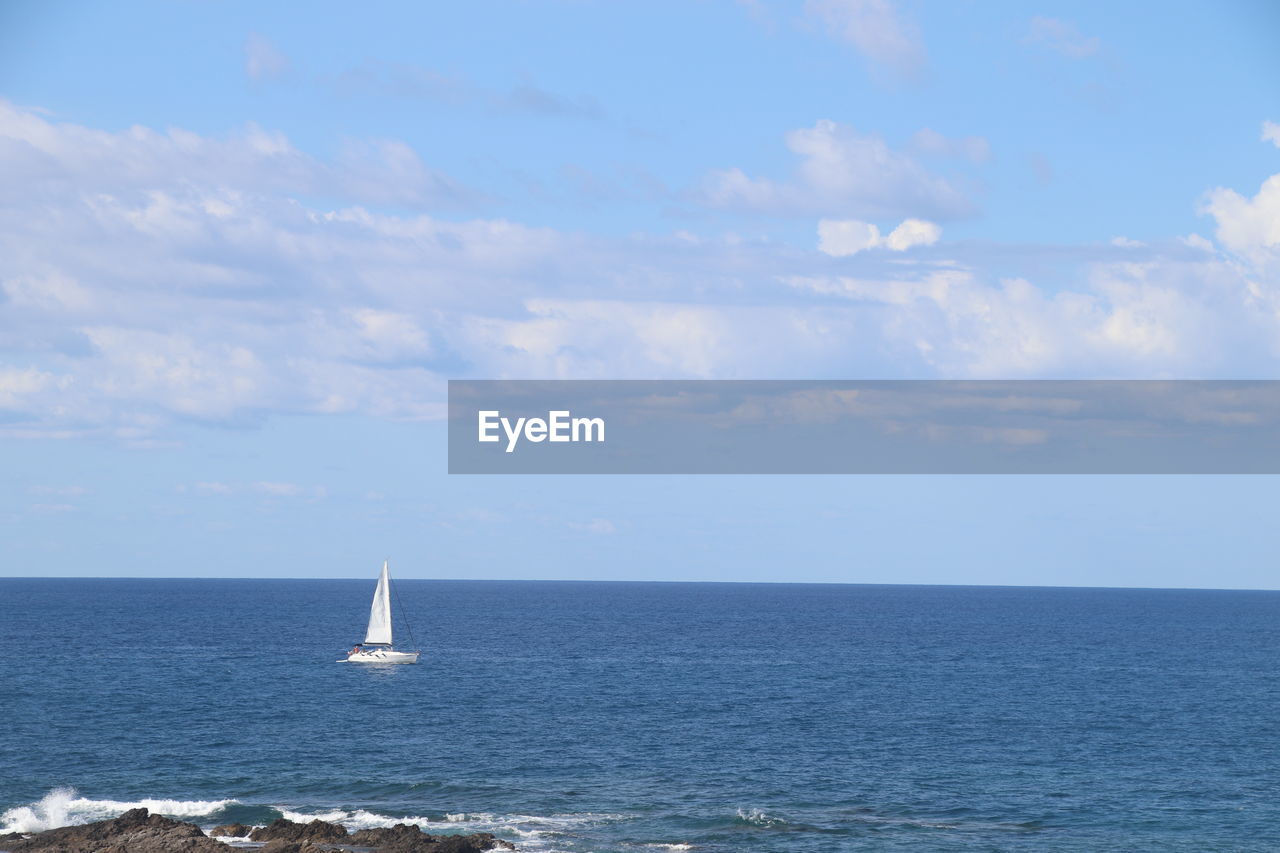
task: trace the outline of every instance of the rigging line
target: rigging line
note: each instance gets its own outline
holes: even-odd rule
[[[397,605],[402,615],[402,620],[409,634],[410,643],[415,651],[419,650],[414,637],[407,611],[404,607],[398,592],[398,587],[393,581],[390,585],[395,596]]]

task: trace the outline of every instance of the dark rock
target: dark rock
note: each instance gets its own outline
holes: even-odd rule
[[[381,853],[476,853],[496,849],[515,849],[514,845],[497,838],[489,833],[475,833],[467,835],[435,835],[424,833],[416,825],[398,824],[391,828],[370,829],[358,831],[350,835],[348,843],[354,846],[375,848]]]
[[[232,837],[240,838],[247,837],[254,827],[239,823],[216,826],[209,833],[210,836]]]
[[[130,810],[116,818],[84,825],[63,827],[41,832],[17,842],[4,842],[9,853],[227,853],[227,846],[206,836],[196,825],[150,814],[144,807]]]
[[[434,838],[436,846],[433,853],[480,853],[491,850],[516,850],[515,845],[499,838],[490,833],[474,833],[467,835],[446,835],[428,836]]]
[[[317,819],[305,824],[298,823],[279,817],[270,825],[252,830],[249,836],[251,840],[261,842],[278,840],[292,842],[328,842],[343,841],[347,839],[347,831],[344,827]]]
[[[254,853],[333,853],[337,848],[328,844],[319,845],[305,841],[289,841],[281,839],[268,842]]]
[[[144,808],[129,811],[114,819],[83,825],[58,828],[25,837],[18,835],[0,836],[0,849],[12,853],[234,853],[233,848],[205,835],[196,825],[151,814]],[[464,835],[435,835],[423,833],[416,825],[400,824],[388,829],[363,830],[349,835],[344,827],[316,819],[306,825],[279,818],[268,826],[253,829],[242,824],[228,824],[216,828],[213,834],[241,837],[247,834],[252,840],[266,843],[254,853],[334,853],[350,846],[373,849],[378,853],[478,853],[498,849],[515,849],[513,845],[488,833]]]

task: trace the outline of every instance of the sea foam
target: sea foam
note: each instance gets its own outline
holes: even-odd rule
[[[518,838],[520,849],[533,853],[554,853],[561,848],[555,843],[559,837],[583,827],[627,820],[627,815],[584,812],[580,813],[544,815],[476,813],[446,813],[441,817],[407,816],[393,817],[362,810],[337,810],[306,812],[295,811],[285,806],[275,806],[282,816],[297,823],[305,823],[317,819],[340,824],[352,831],[374,828],[385,828],[400,824],[414,825],[429,833],[454,833],[491,832],[497,835]]]
[[[61,787],[51,791],[35,803],[10,809],[0,814],[0,833],[32,833],[63,826],[79,824],[116,817],[128,810],[141,807],[155,813],[175,818],[196,818],[212,814],[239,801],[232,799],[212,801],[161,799],[146,799],[135,801],[96,800],[80,797],[75,788]]]
[[[736,813],[737,818],[741,821],[754,826],[767,827],[774,827],[786,825],[787,821],[781,818],[769,815],[761,809],[757,808],[752,808],[747,810],[739,808]]]

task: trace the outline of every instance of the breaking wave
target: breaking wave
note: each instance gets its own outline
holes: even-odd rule
[[[210,801],[195,800],[147,799],[132,801],[96,800],[80,797],[75,788],[61,787],[51,791],[35,803],[10,809],[0,814],[0,833],[32,833],[63,826],[79,824],[116,817],[131,809],[143,807],[154,813],[176,818],[188,819],[206,817],[239,802],[233,799]]]
[[[761,809],[757,808],[746,810],[739,808],[736,813],[739,821],[755,826],[771,828],[785,826],[788,822],[783,819],[769,815]]]
[[[500,837],[516,841],[520,850],[530,851],[551,851],[557,849],[556,839],[575,834],[578,829],[627,820],[628,816],[619,814],[583,813],[545,815],[476,813],[445,813],[439,817],[423,816],[394,817],[363,810],[296,811],[286,807],[277,806],[282,816],[294,822],[307,822],[318,819],[341,824],[351,831],[375,828],[385,828],[400,824],[416,825],[426,832],[441,834],[466,834],[474,832],[490,832]]]
[[[567,849],[577,850],[584,841],[593,835],[592,828],[633,820],[633,815],[589,812],[541,815],[521,813],[463,812],[420,815],[393,815],[365,809],[309,808],[292,805],[248,804],[233,798],[214,800],[141,799],[134,801],[83,798],[74,788],[62,787],[50,791],[38,801],[0,812],[0,832],[25,834],[116,817],[131,809],[143,807],[156,814],[195,822],[207,830],[216,824],[230,821],[262,825],[280,816],[302,824],[317,819],[343,825],[350,831],[391,827],[397,824],[414,824],[424,831],[439,834],[464,834],[486,831],[516,843],[526,853],[561,853]],[[626,846],[653,850],[684,851],[692,849],[685,843],[631,842]],[[775,819],[756,810],[739,813],[742,820],[771,822]]]

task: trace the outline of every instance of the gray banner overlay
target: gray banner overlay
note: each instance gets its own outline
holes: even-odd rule
[[[449,472],[461,474],[1280,474],[1280,381],[985,381],[455,380],[449,382]]]

